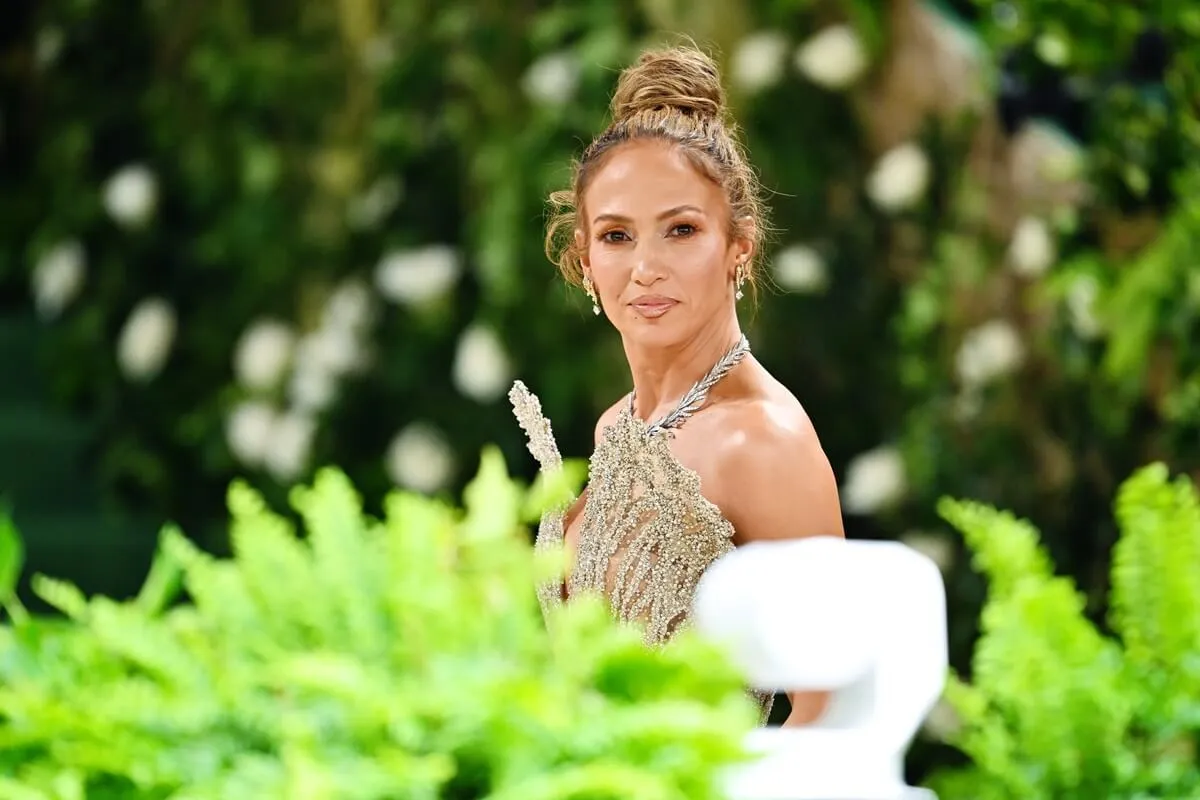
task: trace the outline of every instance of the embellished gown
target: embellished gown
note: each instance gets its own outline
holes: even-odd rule
[[[669,438],[706,399],[708,390],[749,351],[744,337],[681,401],[671,413],[657,422],[647,423],[634,416],[632,393],[619,410],[615,422],[603,430],[589,463],[589,478],[572,568],[564,586],[559,580],[538,587],[538,597],[545,613],[573,595],[599,593],[606,597],[616,618],[644,625],[644,641],[651,646],[664,644],[687,623],[698,581],[713,562],[733,549],[734,528],[715,505],[702,495],[699,475],[679,462],[668,446]],[[528,436],[528,447],[543,472],[555,473],[562,465],[561,455],[537,397],[517,380],[509,394],[517,420]],[[548,511],[540,521],[535,546],[540,549],[564,545],[566,510]],[[753,693],[765,721],[770,711],[773,693]]]

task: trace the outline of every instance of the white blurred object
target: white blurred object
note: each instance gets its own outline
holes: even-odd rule
[[[302,411],[292,410],[279,415],[272,425],[263,456],[263,466],[279,483],[288,483],[299,478],[308,467],[314,440],[317,430],[316,420],[310,415]]]
[[[815,84],[831,90],[842,89],[856,82],[865,71],[868,65],[866,49],[854,28],[844,24],[827,27],[800,46],[795,55],[795,63],[798,70]]]
[[[949,536],[943,533],[918,530],[914,530],[906,533],[899,538],[900,542],[927,557],[944,572],[950,569],[955,561],[955,550],[953,542]]]
[[[527,96],[536,103],[549,106],[561,106],[573,99],[577,90],[580,78],[580,65],[578,60],[570,51],[560,51],[543,56],[530,65],[522,79],[522,87]]]
[[[84,283],[86,272],[86,256],[80,241],[70,238],[53,246],[41,256],[35,265],[32,276],[32,287],[36,309],[43,319],[56,319],[78,295]]]
[[[177,326],[176,315],[172,306],[165,299],[154,297],[141,301],[132,311],[121,332],[117,346],[118,364],[123,374],[132,380],[143,381],[151,379],[159,373],[165,364],[173,347]]]
[[[320,413],[329,409],[338,398],[339,384],[336,376],[314,361],[304,361],[297,364],[289,380],[286,393],[288,400],[295,408],[312,413]]]
[[[348,279],[336,287],[326,300],[322,315],[321,327],[350,331],[356,335],[364,332],[374,321],[375,311],[370,288],[362,281],[355,279]]]
[[[1083,339],[1092,340],[1102,335],[1105,327],[1096,313],[1096,304],[1099,294],[1099,287],[1095,278],[1089,275],[1081,275],[1073,280],[1066,294],[1066,303],[1070,324],[1075,333]]]
[[[307,368],[323,371],[336,378],[341,378],[358,370],[365,366],[365,357],[361,342],[349,328],[324,325],[316,329],[305,333],[296,344],[295,358],[298,366],[302,364]]]
[[[443,433],[429,423],[416,422],[409,425],[397,434],[389,446],[385,458],[385,467],[390,478],[396,485],[423,493],[431,493],[444,489],[453,476],[455,467],[453,452]]]
[[[357,230],[376,229],[397,206],[403,194],[403,185],[396,176],[381,176],[364,192],[350,201],[346,212],[348,225]]]
[[[825,263],[818,252],[810,246],[797,244],[782,250],[772,261],[777,282],[788,291],[807,294],[824,291],[828,284],[828,277]]]
[[[731,64],[731,79],[734,84],[746,92],[753,93],[769,88],[779,83],[785,73],[788,41],[785,35],[780,31],[768,30],[751,34],[740,41],[733,54]]]
[[[700,581],[692,616],[698,632],[726,645],[754,688],[769,691],[830,691],[830,701],[821,719],[803,728],[760,728],[749,734],[748,747],[759,758],[727,775],[727,790],[732,800],[915,800],[934,797],[933,793],[905,785],[902,764],[909,744],[941,696],[948,667],[947,629],[944,586],[940,570],[929,558],[898,542],[846,541],[832,536],[756,543],[740,547],[714,564]]]
[[[452,379],[459,392],[471,399],[481,403],[492,402],[503,395],[513,380],[513,370],[511,362],[499,338],[491,327],[477,323],[469,326],[460,337],[452,367]]]
[[[1037,216],[1026,216],[1019,221],[1014,231],[1008,253],[1010,266],[1016,274],[1028,278],[1038,277],[1045,274],[1052,265],[1056,256],[1056,245],[1053,234],[1048,224]]]
[[[1019,333],[1011,323],[1003,319],[994,319],[967,331],[955,356],[955,368],[961,385],[970,388],[980,387],[1010,374],[1019,368],[1024,360],[1024,347]]]
[[[375,270],[375,281],[377,289],[387,300],[404,305],[421,305],[440,298],[450,291],[458,279],[461,269],[458,253],[453,248],[443,245],[430,245],[414,249],[391,251],[383,256]]]
[[[34,64],[40,70],[46,70],[55,65],[58,61],[65,42],[65,37],[61,28],[54,26],[49,26],[40,30],[37,35],[34,48]]]
[[[243,465],[256,467],[261,465],[270,444],[270,439],[277,415],[276,410],[268,403],[257,400],[248,400],[240,403],[231,410],[226,420],[225,430],[227,445],[234,458]]]
[[[290,326],[280,321],[268,318],[258,320],[244,331],[235,348],[234,359],[234,372],[239,382],[247,388],[256,391],[267,391],[279,384],[289,366],[296,337]]]
[[[885,211],[892,212],[910,208],[923,198],[929,183],[931,170],[929,159],[922,148],[913,142],[906,142],[893,148],[880,157],[867,180],[867,193],[874,203]]]
[[[147,166],[140,164],[132,164],[121,169],[108,179],[103,189],[103,203],[107,212],[115,222],[126,228],[135,228],[144,226],[154,214],[157,205],[158,193],[157,177]]]
[[[839,490],[843,509],[848,513],[864,515],[873,514],[891,506],[901,499],[907,490],[907,475],[903,456],[896,447],[882,445],[855,456],[847,467],[845,480]]]

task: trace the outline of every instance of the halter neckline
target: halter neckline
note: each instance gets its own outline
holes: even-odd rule
[[[677,429],[706,403],[710,389],[715,385],[750,353],[750,345],[744,333],[735,344],[718,360],[714,366],[681,397],[675,408],[657,421],[647,424],[647,434],[652,435],[664,430]],[[627,407],[630,415],[636,417],[635,409],[636,389],[630,392]]]

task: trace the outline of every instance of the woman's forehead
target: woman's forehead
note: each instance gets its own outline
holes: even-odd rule
[[[724,197],[719,187],[698,171],[688,158],[675,147],[657,142],[636,142],[625,146],[614,152],[596,172],[585,193],[585,202],[591,217],[605,215],[634,216],[659,215],[687,211],[712,214],[723,205]]]

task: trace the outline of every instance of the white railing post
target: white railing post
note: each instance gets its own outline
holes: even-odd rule
[[[814,724],[800,728],[762,728],[751,733],[748,746],[759,758],[729,774],[727,786],[732,800],[936,800],[931,792],[905,785],[902,761],[915,733],[943,691],[948,662],[945,592],[941,573],[931,559],[900,543],[817,538],[757,543],[738,548],[711,567],[698,588],[693,618],[699,632],[726,646],[755,689],[789,692],[820,689],[832,693],[826,711]]]

